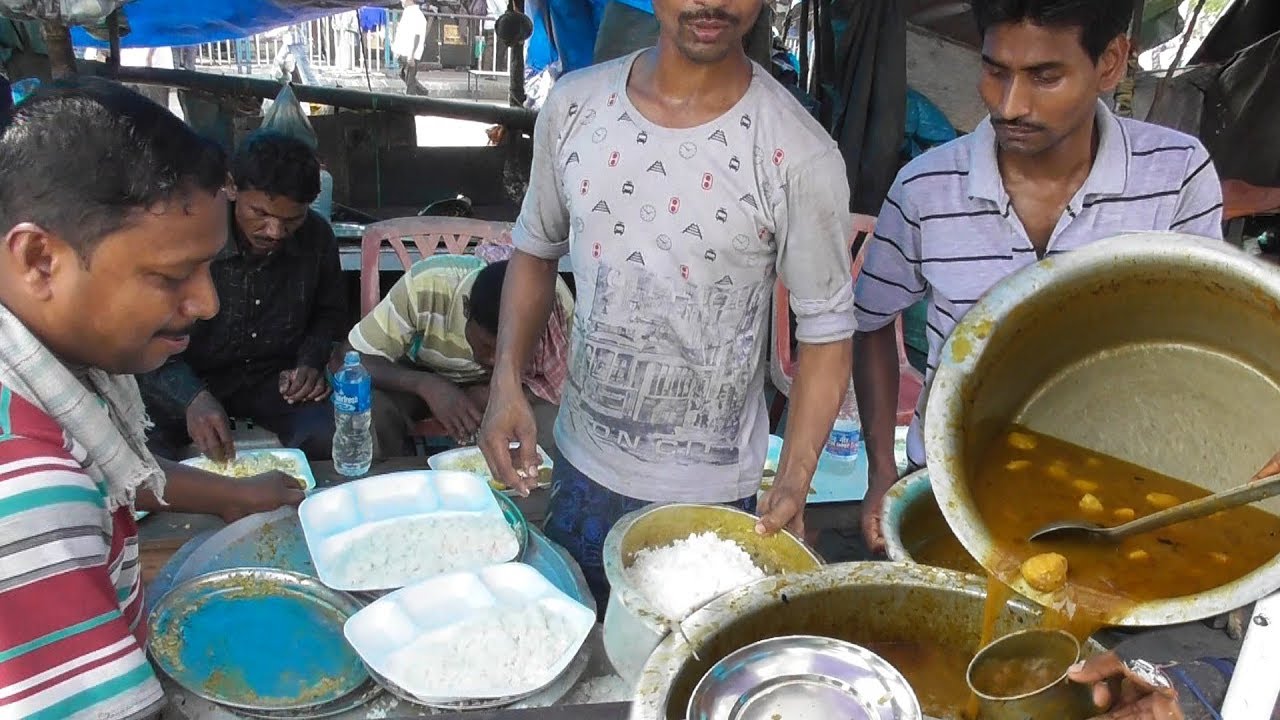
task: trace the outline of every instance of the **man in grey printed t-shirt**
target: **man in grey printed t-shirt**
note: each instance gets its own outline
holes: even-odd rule
[[[975,0],[972,5],[983,40],[983,66],[978,89],[991,114],[971,134],[919,156],[899,173],[879,217],[856,288],[859,333],[856,340],[855,384],[868,456],[870,489],[862,507],[862,532],[872,552],[884,550],[879,514],[884,494],[898,479],[893,438],[899,381],[894,320],[923,297],[928,299],[926,384],[931,380],[944,342],[961,317],[994,283],[1037,260],[1125,232],[1170,230],[1221,239],[1222,190],[1207,152],[1197,139],[1166,128],[1114,116],[1097,98],[1112,92],[1125,72],[1129,47],[1125,33],[1133,15],[1133,0]],[[914,466],[925,464],[921,422],[928,392],[922,394],[908,437],[908,456]]]
[[[767,448],[768,422],[763,392],[771,293],[777,277],[790,289],[801,346],[784,450],[774,487],[761,499],[759,533],[801,529],[808,485],[849,381],[854,320],[851,276],[849,194],[844,167],[836,145],[785,89],[745,56],[741,40],[762,7],[762,0],[726,0],[711,8],[696,0],[654,0],[660,31],[658,46],[561,77],[538,118],[531,181],[513,237],[517,250],[508,271],[490,401],[480,439],[496,477],[525,490],[536,480],[534,420],[517,379],[549,311],[559,258],[570,255],[578,294],[570,344],[570,368],[556,429],[558,449],[546,533],[576,556],[599,599],[605,595],[601,548],[605,535],[620,516],[655,500],[735,504],[753,510]],[[512,440],[525,447],[514,464],[507,448]]]

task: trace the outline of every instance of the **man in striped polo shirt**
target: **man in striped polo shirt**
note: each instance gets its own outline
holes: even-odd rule
[[[916,158],[900,172],[883,206],[856,288],[855,386],[867,445],[870,489],[862,507],[862,532],[872,553],[884,550],[879,512],[884,494],[898,479],[893,440],[899,378],[894,320],[921,298],[927,298],[929,354],[926,383],[931,379],[942,345],[963,314],[998,280],[1037,261],[1124,232],[1169,230],[1221,238],[1222,188],[1207,153],[1197,139],[1166,128],[1114,116],[1097,98],[1113,91],[1125,72],[1129,46],[1125,33],[1133,15],[1133,0],[974,0],[973,9],[983,40],[979,91],[990,113],[974,132]],[[908,436],[908,457],[915,467],[925,463],[921,423],[928,392],[923,393]]]
[[[228,521],[303,499],[296,482],[278,472],[241,482],[155,459],[146,449],[144,408],[133,374],[153,370],[184,348],[193,322],[215,315],[219,306],[208,268],[227,238],[226,162],[219,147],[199,137],[165,109],[121,86],[100,79],[51,84],[23,101],[0,125],[0,238],[0,551],[0,718],[140,718],[154,716],[163,704],[163,692],[144,655],[146,629],[134,508],[216,513]]]

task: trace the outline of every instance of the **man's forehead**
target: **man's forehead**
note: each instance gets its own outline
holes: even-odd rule
[[[118,231],[103,238],[103,244],[119,242],[117,247],[148,263],[172,264],[202,261],[216,254],[227,239],[227,222],[224,196],[220,193],[215,196],[194,193],[182,199],[175,198],[162,205],[132,213],[127,224]]]
[[[1089,59],[1082,44],[1082,28],[1071,26],[1045,26],[1027,22],[1015,23],[1003,23],[988,28],[983,39],[982,55],[985,62],[1012,69],[1027,69],[1041,67],[1066,65]]]
[[[296,219],[305,215],[309,207],[305,204],[284,196],[271,195],[265,192],[257,190],[242,190],[238,200],[258,211],[282,219]]]

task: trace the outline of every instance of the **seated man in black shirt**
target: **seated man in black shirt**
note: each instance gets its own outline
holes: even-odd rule
[[[319,193],[319,166],[316,156],[303,142],[281,134],[259,131],[245,140],[232,159],[231,230],[226,247],[209,266],[222,308],[215,317],[194,326],[188,349],[156,371],[138,379],[154,426],[150,441],[156,454],[172,456],[190,440],[207,456],[218,461],[236,454],[228,416],[246,418],[277,434],[284,446],[302,449],[313,461],[330,458],[334,421],[324,369],[337,334],[345,324],[343,284],[336,241],[330,225],[308,207]]]

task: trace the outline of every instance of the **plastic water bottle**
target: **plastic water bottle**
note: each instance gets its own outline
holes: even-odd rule
[[[854,390],[851,384],[832,428],[827,442],[819,461],[818,472],[835,476],[842,479],[848,478],[854,475],[862,444],[862,434]]]
[[[332,455],[335,469],[344,476],[359,477],[369,472],[372,461],[371,406],[371,377],[361,364],[359,353],[353,351],[346,354],[343,368],[334,376],[333,402],[335,413],[335,432],[333,440]]]

